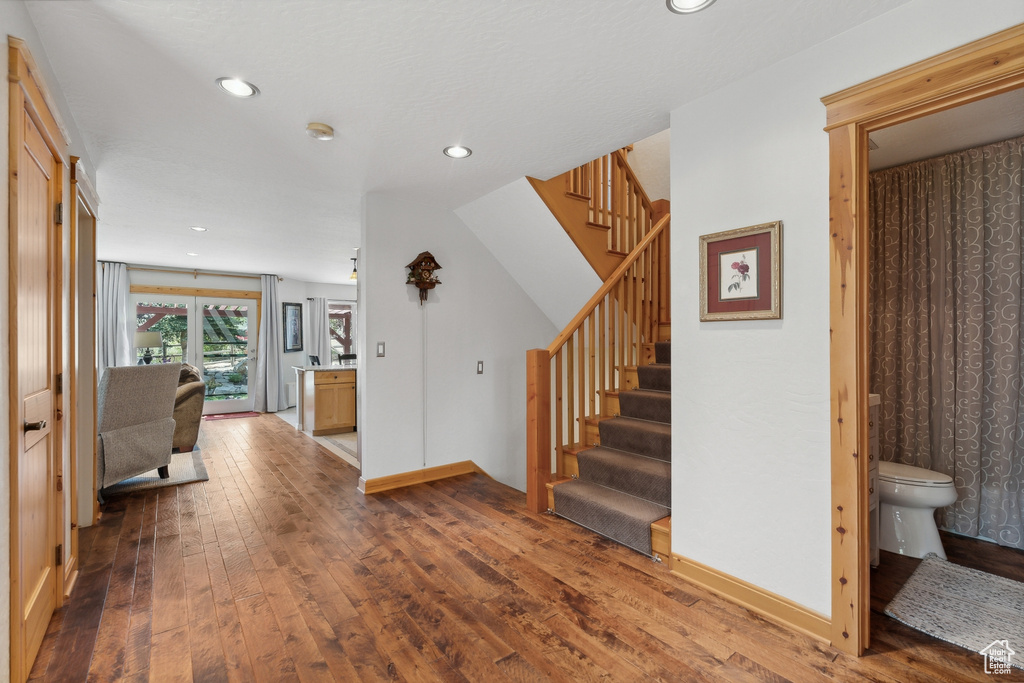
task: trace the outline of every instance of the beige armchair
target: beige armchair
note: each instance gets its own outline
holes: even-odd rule
[[[175,424],[173,417],[175,393],[181,366],[176,363],[107,368],[98,386],[98,437],[97,480],[98,490],[157,468],[162,478],[168,478]]]
[[[182,364],[175,399],[174,413],[175,427],[173,442],[174,449],[179,452],[188,452],[192,451],[197,441],[200,428],[206,388],[198,368],[189,364]]]

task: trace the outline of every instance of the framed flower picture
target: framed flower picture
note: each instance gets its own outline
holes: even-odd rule
[[[700,239],[700,321],[771,319],[781,318],[781,220],[699,237]]]

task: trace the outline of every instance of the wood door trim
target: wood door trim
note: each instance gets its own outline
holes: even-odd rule
[[[867,330],[868,132],[1024,86],[1024,23],[824,98],[830,148],[830,317],[831,331],[830,370],[832,570],[831,644],[844,652],[860,656],[870,643],[870,575],[869,571],[867,458],[857,457],[868,452],[867,404],[869,361]]]
[[[1024,24],[1020,24],[974,42],[951,50],[825,97],[821,100],[826,106],[826,131],[854,124],[873,130],[916,118],[1012,90],[1024,85],[1024,56],[1019,49],[1024,36]]]
[[[83,292],[79,291],[79,278],[82,272],[95,272],[95,251],[89,263],[83,264],[78,242],[83,238],[78,225],[86,217],[93,223],[89,238],[95,240],[96,211],[94,190],[79,165],[79,157],[71,156],[70,199],[69,203],[70,239],[68,290],[68,362],[66,392],[70,398],[68,423],[70,436],[69,451],[69,473],[65,483],[70,501],[71,524],[70,543],[66,553],[64,571],[64,598],[69,599],[77,578],[79,563],[78,529],[82,526],[79,522],[79,455],[80,408],[79,403],[80,372],[88,376],[85,386],[90,387],[90,402],[94,406],[89,434],[95,434],[95,408],[97,401],[96,362],[89,363],[85,370],[79,364],[79,329],[83,316],[90,316],[94,330],[95,318],[95,284],[87,299],[81,299]],[[89,461],[89,470],[95,473],[96,453],[94,446],[85,456]],[[97,500],[94,475],[90,490],[91,500]],[[89,520],[92,525],[94,518]]]
[[[263,293],[258,290],[239,290],[157,285],[150,285],[132,284],[129,291],[133,294],[140,293],[212,298],[233,298],[260,299]]]
[[[67,166],[68,161],[66,149],[71,143],[70,135],[60,116],[60,108],[56,107],[40,71],[24,40],[13,36],[8,36],[9,48],[11,56],[9,63],[9,82],[18,83],[32,103],[33,115],[40,117],[39,126],[43,129],[49,145],[55,152],[59,151],[61,161]],[[59,131],[60,139],[56,135]]]
[[[64,173],[67,163],[67,135],[50,105],[51,100],[33,59],[23,41],[9,36],[9,59],[9,179],[9,298],[8,366],[11,370],[9,382],[10,413],[9,417],[10,545],[10,678],[17,681],[27,678],[32,662],[26,661],[23,613],[21,562],[21,502],[18,484],[20,480],[19,436],[22,432],[22,407],[21,382],[16,370],[19,366],[18,339],[19,285],[22,274],[19,262],[19,216],[20,206],[18,188],[21,150],[24,144],[24,122],[26,117],[32,121],[51,153],[54,166],[49,185],[52,189],[47,201],[62,203]],[[63,267],[62,244],[63,228],[52,222],[54,207],[48,208],[53,233],[47,256],[48,266],[55,275],[51,305],[50,331],[53,341],[49,356],[51,375],[48,380],[54,394],[53,418],[57,416],[59,396],[55,390],[55,374],[62,366],[61,348],[60,273]],[[52,491],[48,502],[55,527],[48,531],[63,543],[63,497]],[[55,475],[63,455],[58,449],[62,425],[56,420],[51,432],[53,440],[48,456]],[[55,605],[59,605],[63,597],[63,574],[53,565],[55,580]]]
[[[86,301],[90,302],[88,313],[92,320],[92,330],[96,329],[96,303],[97,299],[96,284],[96,232],[98,208],[98,198],[87,174],[79,173],[78,158],[72,156],[72,196],[81,200],[92,222],[90,259],[88,266],[92,274],[90,278],[91,290]],[[92,416],[90,434],[94,436],[98,434],[98,377],[94,346],[94,359],[87,372],[92,406]],[[96,476],[91,476],[91,499],[93,503],[93,513],[89,524],[95,524],[99,518],[99,506],[96,485]],[[91,469],[95,474],[97,463],[96,439],[92,438],[93,447],[89,455],[91,462]],[[77,201],[74,202],[73,223],[76,230],[80,219]],[[80,267],[78,261],[81,256],[79,252],[72,256],[73,267]],[[76,371],[74,378],[77,383],[80,377]],[[77,278],[73,279],[77,287]],[[75,240],[72,245],[78,245]],[[77,486],[77,475],[75,479]]]

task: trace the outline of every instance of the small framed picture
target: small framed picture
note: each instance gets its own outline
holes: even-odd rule
[[[284,351],[289,352],[302,351],[303,346],[302,327],[302,306],[298,303],[286,303],[282,303],[283,311]]]
[[[769,319],[781,319],[781,220],[699,237],[700,238],[700,321]]]
[[[310,366],[320,366],[320,360],[318,355],[309,355],[309,362]]]

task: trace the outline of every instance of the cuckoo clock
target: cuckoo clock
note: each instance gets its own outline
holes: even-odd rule
[[[406,284],[415,285],[419,290],[420,305],[427,299],[428,290],[442,283],[433,272],[442,268],[430,252],[421,252],[407,267],[410,271]]]

